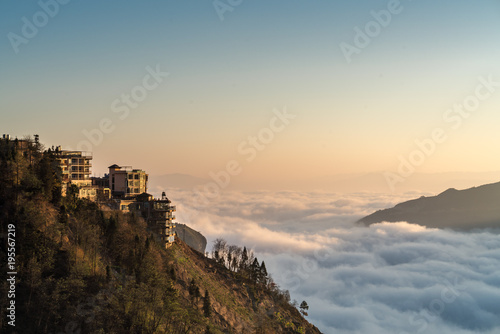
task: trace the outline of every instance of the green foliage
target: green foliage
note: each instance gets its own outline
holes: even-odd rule
[[[266,285],[268,281],[268,273],[264,261],[262,261],[262,263],[259,269],[258,280],[260,284]]]
[[[14,141],[0,139],[0,225],[4,234],[7,224],[16,224],[16,264],[18,283],[16,293],[16,331],[21,333],[221,333],[226,324],[221,325],[217,307],[221,305],[227,309],[236,308],[239,316],[250,319],[260,303],[286,299],[282,291],[271,284],[264,261],[261,265],[251,252],[221,240],[216,263],[200,254],[201,259],[194,259],[195,255],[181,251],[165,250],[164,245],[157,244],[147,231],[146,224],[142,218],[117,212],[102,212],[96,203],[78,197],[78,188],[72,184],[65,197],[61,198],[61,172],[50,150],[43,152],[38,141],[31,142],[21,154]],[[247,308],[238,303],[238,295],[218,281],[221,277],[242,290],[247,283],[252,306]],[[4,298],[0,302],[1,311],[0,332],[8,332],[6,317],[6,302]],[[272,314],[262,313],[262,328],[274,331]],[[6,280],[1,280],[0,293],[6,295]],[[209,261],[197,269],[192,269],[197,261]],[[211,266],[216,267],[217,274],[205,271]],[[0,255],[6,258],[5,248],[1,248]],[[205,289],[205,295],[201,296],[200,290]]]
[[[41,190],[46,199],[55,205],[58,205],[61,201],[62,198],[61,193],[61,171],[58,163],[54,157],[53,154],[48,151],[43,156],[38,163],[36,168],[36,172],[37,176],[40,181],[41,185]]]
[[[307,316],[308,316],[308,312],[306,311],[310,308],[309,307],[306,301],[302,301],[302,303],[300,305],[300,311],[302,315]]]
[[[203,301],[203,312],[205,316],[206,317],[210,317],[211,313],[211,305],[210,298],[208,290],[205,290],[205,293]]]

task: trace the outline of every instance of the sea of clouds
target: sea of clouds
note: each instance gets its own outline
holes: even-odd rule
[[[500,333],[500,236],[486,231],[470,233],[433,229],[406,223],[381,223],[366,227],[355,224],[358,219],[379,209],[391,207],[400,202],[424,195],[415,193],[392,195],[361,193],[345,195],[322,192],[301,193],[297,192],[224,192],[201,203],[191,191],[172,189],[168,195],[177,207],[177,220],[199,231],[207,237],[209,251],[213,240],[221,236],[230,243],[252,248],[260,260],[265,260],[269,272],[281,287],[289,290],[292,298],[300,302],[305,299],[310,306],[308,320],[325,333]]]

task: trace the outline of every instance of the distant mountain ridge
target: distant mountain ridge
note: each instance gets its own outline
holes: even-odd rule
[[[423,197],[398,204],[394,207],[390,209],[380,210],[359,220],[359,223],[369,225],[383,221],[390,222],[404,221],[433,228],[449,228],[459,230],[468,230],[484,228],[500,228],[500,182],[462,190],[458,190],[451,188],[436,196],[428,197]]]

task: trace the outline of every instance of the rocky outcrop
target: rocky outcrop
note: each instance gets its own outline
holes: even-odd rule
[[[177,238],[181,239],[183,241],[189,246],[199,252],[203,254],[205,253],[206,246],[207,244],[207,240],[201,233],[194,230],[187,225],[183,224],[176,223],[174,230],[177,234]]]

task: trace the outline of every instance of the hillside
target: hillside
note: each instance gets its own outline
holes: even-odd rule
[[[0,207],[1,237],[3,246],[0,251],[2,259],[8,259],[10,274],[4,269],[0,274],[0,294],[9,298],[0,298],[0,327],[2,333],[243,333],[320,333],[317,329],[308,323],[291,303],[289,293],[278,288],[267,274],[253,257],[232,260],[231,271],[219,260],[208,258],[188,246],[179,239],[166,250],[164,243],[159,243],[143,218],[131,213],[109,210],[102,212],[97,204],[86,199],[79,199],[74,191],[61,197],[61,171],[50,151],[43,152],[37,142],[21,153],[9,142],[0,140]],[[7,278],[16,281],[11,285]]]
[[[412,223],[435,228],[449,228],[459,230],[468,230],[484,228],[500,228],[500,182],[463,190],[449,189],[439,195],[431,197],[425,197],[401,203],[390,209],[381,210],[361,219],[359,222],[368,225],[375,223],[384,221],[391,222],[406,221]]]
[[[212,319],[215,327],[225,333],[321,333],[316,328],[303,319],[298,310],[289,304],[288,293],[281,291],[272,283],[266,286],[255,284],[250,280],[225,268],[224,266],[194,250],[181,241],[177,241],[174,246],[167,250],[170,260],[169,265],[176,269],[177,276],[176,287],[185,301],[190,300],[189,284],[193,279],[200,291],[210,291],[212,311]],[[202,301],[201,297],[193,303],[198,309],[202,308]]]

